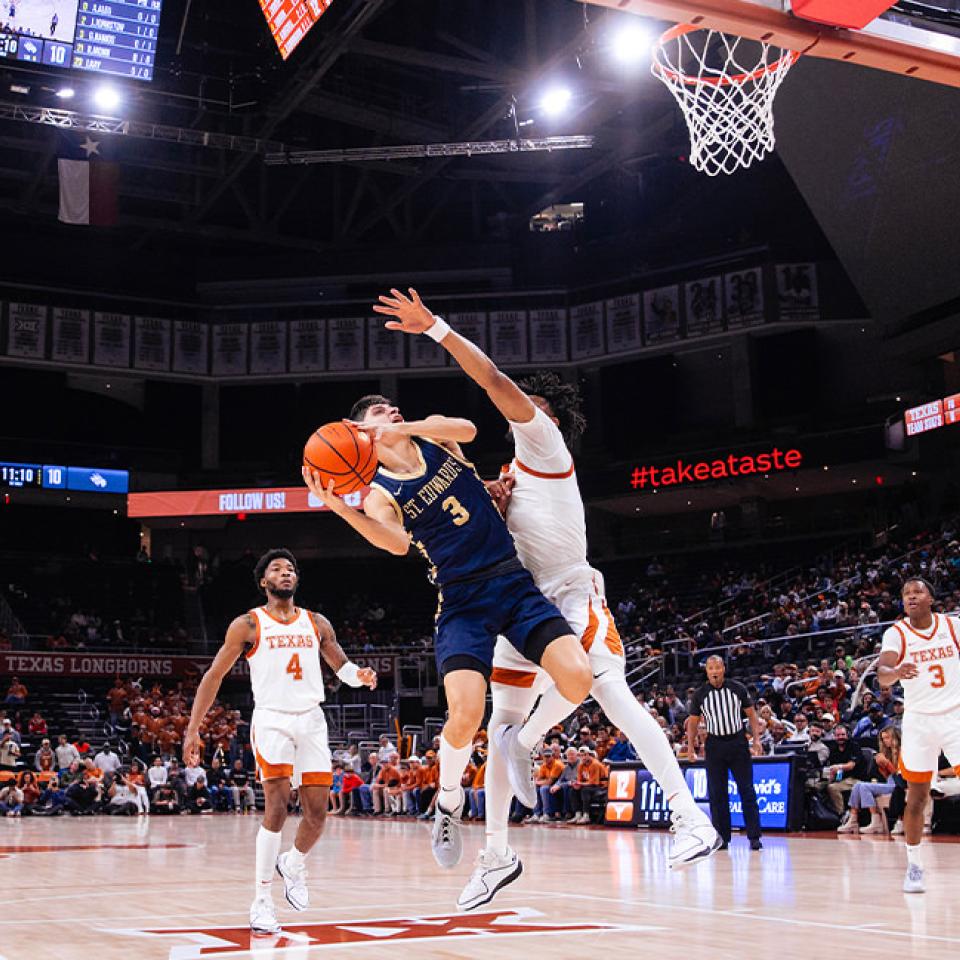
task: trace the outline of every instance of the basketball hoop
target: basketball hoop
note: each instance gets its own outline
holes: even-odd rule
[[[697,169],[711,176],[732,173],[764,158],[775,147],[773,104],[779,86],[801,53],[709,29],[682,24],[665,32],[654,46],[652,71],[670,90],[683,112],[690,133],[691,147],[690,162]]]

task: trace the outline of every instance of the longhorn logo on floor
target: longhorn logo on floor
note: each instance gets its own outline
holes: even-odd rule
[[[195,960],[251,950],[254,954],[260,949],[269,949],[272,956],[288,951],[300,951],[376,942],[470,939],[524,935],[530,936],[586,934],[610,932],[639,932],[657,930],[663,928],[642,925],[589,922],[579,923],[571,922],[555,923],[546,919],[533,922],[533,918],[543,918],[543,914],[531,908],[522,907],[481,913],[378,919],[286,925],[282,933],[272,937],[254,936],[248,927],[199,927],[156,929],[117,929],[106,931],[114,934],[154,938],[167,938],[181,942],[171,946],[170,960]]]

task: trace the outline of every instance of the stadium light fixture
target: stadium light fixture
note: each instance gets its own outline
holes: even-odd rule
[[[112,110],[118,107],[122,100],[121,96],[118,90],[111,85],[102,85],[96,89],[93,96],[94,102],[98,108],[105,110]]]
[[[544,114],[551,117],[557,117],[563,114],[567,109],[572,99],[572,94],[568,87],[557,86],[547,90],[540,101],[540,107]]]
[[[610,49],[613,59],[621,65],[632,67],[648,62],[651,48],[651,36],[641,23],[624,23],[612,34]]]
[[[56,90],[55,94],[59,99],[64,100],[72,99],[75,95],[75,89],[69,86],[65,86]]]

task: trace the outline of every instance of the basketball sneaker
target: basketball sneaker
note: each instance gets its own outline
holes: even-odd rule
[[[307,885],[307,872],[305,864],[298,866],[291,862],[287,853],[281,853],[278,857],[276,864],[276,870],[283,880],[285,897],[287,901],[294,910],[303,911],[309,907],[309,891]]]
[[[436,807],[432,832],[432,853],[438,865],[446,869],[454,869],[462,859],[463,849],[461,816],[463,809],[463,800],[461,794],[461,800],[454,812],[445,812],[438,801]]]
[[[498,728],[494,735],[497,744],[506,760],[508,777],[511,788],[520,803],[532,811],[537,806],[537,794],[534,773],[534,752],[526,749],[518,741],[519,725],[509,724]]]
[[[516,880],[522,874],[522,864],[517,855],[511,848],[507,848],[506,856],[502,856],[491,850],[484,850],[479,853],[474,871],[458,898],[458,910],[466,912],[489,903],[500,889]]]
[[[275,935],[281,933],[281,928],[277,920],[275,907],[271,897],[257,897],[253,902],[250,909],[250,929],[253,934],[262,936]]]
[[[925,893],[924,876],[923,868],[915,864],[909,864],[903,885],[903,891],[906,893]]]
[[[698,815],[673,811],[671,818],[674,835],[674,840],[668,855],[668,865],[671,870],[681,869],[692,863],[708,858],[721,848],[722,840],[708,818],[698,811]]]

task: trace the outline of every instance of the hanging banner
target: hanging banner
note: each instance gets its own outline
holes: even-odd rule
[[[800,263],[798,264],[778,265],[776,269],[779,316],[781,320],[814,320],[820,318],[816,265],[812,263]]]
[[[679,299],[679,285],[673,285],[646,291],[644,297],[645,342],[649,345],[677,340],[680,334]]]
[[[46,341],[47,315],[48,307],[39,305],[10,302],[9,307],[7,356],[35,359],[43,359],[45,355]]]
[[[736,329],[764,323],[764,302],[762,269],[757,267],[724,274],[726,320],[728,329]]]
[[[159,371],[166,371],[170,369],[171,355],[171,321],[166,319],[142,317],[137,316],[135,322],[134,367],[139,369]]]
[[[287,368],[287,325],[285,321],[270,320],[251,323],[250,332],[251,341],[250,350],[250,373],[257,374],[285,373]]]
[[[565,308],[548,308],[531,311],[529,317],[530,361],[536,363],[547,363],[564,362],[568,360],[568,329],[567,312]]]
[[[186,320],[178,320],[174,322],[173,337],[173,369],[177,372],[204,375],[208,373],[208,359],[209,327],[204,323]]]
[[[94,364],[115,367],[130,367],[131,319],[130,315],[102,312],[95,312],[94,317]]]
[[[491,311],[489,315],[490,335],[490,355],[496,363],[505,365],[526,363],[528,359],[528,332],[526,311],[502,310],[500,311]]]
[[[600,301],[579,305],[571,309],[571,350],[573,359],[584,359],[604,354],[604,301]]]
[[[329,367],[330,371],[359,370],[364,369],[364,346],[365,322],[364,318],[349,318],[328,321],[329,337]]]
[[[723,330],[723,279],[719,275],[695,280],[684,284],[686,316],[686,331],[688,337],[701,336]]]
[[[55,307],[52,312],[52,342],[51,359],[62,362],[88,364],[90,353],[90,312],[86,310]]]
[[[483,312],[463,312],[451,314],[446,318],[453,329],[462,336],[478,346],[484,353],[489,353],[487,330],[487,314]]]
[[[215,324],[212,328],[212,371],[214,375],[236,376],[246,374],[248,365],[248,324],[243,322]]]
[[[448,354],[442,346],[425,335],[408,337],[409,363],[410,368],[437,368],[446,366]]]
[[[409,339],[430,339],[421,337],[409,337],[401,332],[385,329],[383,317],[376,317],[367,319],[368,369],[392,369],[403,368],[405,364],[404,349],[404,340]]]
[[[641,306],[639,294],[631,294],[606,300],[606,316],[607,350],[611,353],[619,353],[639,348],[642,344]]]
[[[289,368],[291,372],[315,372],[324,370],[326,362],[325,321],[317,319],[301,319],[290,322],[290,357]]]

